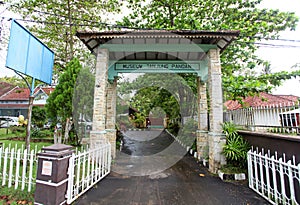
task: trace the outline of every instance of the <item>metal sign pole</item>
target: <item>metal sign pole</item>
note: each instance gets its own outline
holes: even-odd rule
[[[32,110],[34,98],[34,90],[35,78],[32,78],[32,84],[30,90],[29,102],[28,107],[28,116],[27,114],[28,120],[26,132],[25,146],[28,152],[30,151],[30,134],[31,126]]]

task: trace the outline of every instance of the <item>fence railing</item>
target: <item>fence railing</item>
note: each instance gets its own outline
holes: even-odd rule
[[[278,132],[289,133],[296,133],[300,134],[300,106],[297,104],[291,104],[287,105],[283,104],[278,105],[262,106],[256,107],[242,108],[240,109],[227,111],[225,114],[225,121],[231,121],[235,124],[241,126],[258,130],[265,130],[278,133]]]
[[[23,148],[25,146],[19,147],[15,146],[13,147],[10,145],[6,146],[3,144],[0,148],[0,182],[2,186],[13,187],[16,189],[26,190],[29,192],[35,187],[36,175],[36,171],[37,159],[36,155],[37,151],[37,147],[28,152],[28,150]]]
[[[248,153],[248,167],[249,187],[273,204],[296,205],[300,205],[300,164],[296,165],[296,161],[294,156],[291,160],[286,161],[285,156],[278,158],[277,153],[271,156],[270,152],[264,154],[264,150],[259,151],[258,150],[250,150]]]
[[[78,152],[77,154],[73,154],[69,161],[69,168],[68,173],[69,177],[68,182],[67,199],[67,203],[70,204],[94,185],[110,173],[111,161],[111,146],[108,142],[108,144],[102,144],[99,148],[87,150],[82,152]]]

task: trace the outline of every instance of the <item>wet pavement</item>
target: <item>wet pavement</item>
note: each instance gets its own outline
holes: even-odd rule
[[[209,173],[206,168],[197,163],[194,158],[185,153],[184,149],[170,136],[167,133],[160,130],[150,131],[127,131],[124,140],[124,146],[121,152],[119,152],[113,165],[111,174],[101,181],[76,201],[75,204],[81,205],[85,204],[94,205],[203,205],[243,205],[261,205],[270,204],[249,188],[246,181],[238,182],[224,182],[218,177]],[[169,158],[180,158],[179,160],[172,160]]]

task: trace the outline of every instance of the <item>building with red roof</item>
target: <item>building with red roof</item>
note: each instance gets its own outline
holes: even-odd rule
[[[14,116],[18,117],[20,115],[24,115],[25,117],[27,116],[29,99],[30,92],[29,88],[20,88],[17,86],[11,89],[7,89],[9,88],[5,87],[0,88],[0,93],[4,93],[0,96],[0,116]],[[47,99],[51,92],[53,92],[54,88],[52,87],[46,87],[44,88],[37,88],[34,92],[35,98],[33,104],[35,106],[45,106],[46,102]],[[5,83],[1,84],[4,85]]]
[[[257,96],[249,96],[242,100],[244,104],[243,106],[239,101],[235,100],[236,101],[230,100],[225,102],[224,105],[226,106],[227,110],[234,110],[239,109],[245,107],[252,107],[281,106],[291,106],[295,104],[295,103],[299,101],[300,97],[291,95],[276,95],[265,93],[261,93]]]
[[[0,97],[2,96],[11,90],[16,87],[16,86],[6,82],[0,82]]]

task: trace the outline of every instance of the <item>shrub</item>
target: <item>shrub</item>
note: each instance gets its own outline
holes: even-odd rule
[[[12,133],[16,134],[17,133],[25,133],[26,131],[26,127],[20,126],[13,126],[8,129],[10,129]]]
[[[242,168],[246,168],[247,162],[247,153],[250,148],[250,144],[241,136],[237,133],[237,129],[235,125],[231,122],[227,122],[222,125],[223,131],[223,132],[226,136],[226,143],[223,148],[223,153],[225,156],[227,160],[228,164]]]
[[[167,129],[170,130],[171,133],[177,135],[178,132],[180,128],[180,125],[176,122],[172,123],[172,122],[168,124]]]
[[[35,128],[31,130],[31,137],[34,138],[49,138],[53,136],[53,133],[49,130],[42,130],[38,128]]]

